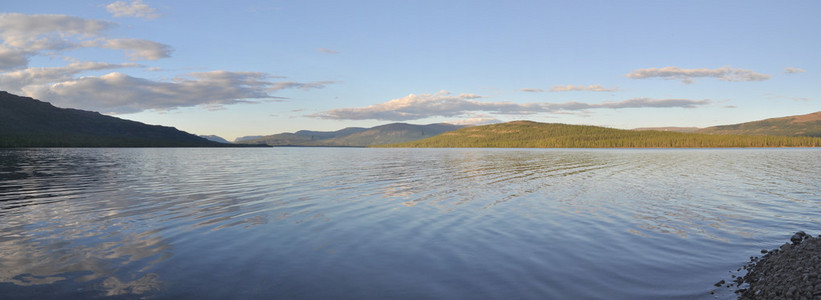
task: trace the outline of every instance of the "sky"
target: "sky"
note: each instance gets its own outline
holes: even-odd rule
[[[519,120],[601,126],[626,129],[663,126],[706,127],[821,111],[821,1],[311,1],[213,1],[159,0],[18,1],[0,0],[0,90],[49,102],[56,106],[96,111],[128,120],[173,127],[196,134],[217,135],[232,141],[236,137],[308,130],[332,131],[348,127],[369,127],[396,122],[416,124],[447,123],[476,125]]]

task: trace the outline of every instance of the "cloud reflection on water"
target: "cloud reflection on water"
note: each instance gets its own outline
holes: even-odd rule
[[[117,164],[104,156],[78,154],[66,150],[64,155],[55,155],[54,151],[0,151],[0,167],[4,171],[0,176],[0,217],[4,221],[0,228],[0,281],[22,286],[50,285],[63,280],[74,280],[102,288],[107,295],[142,294],[158,288],[160,282],[159,275],[143,271],[168,257],[171,246],[155,231],[134,220],[111,217],[128,211],[130,204],[112,193],[106,194],[105,182],[115,173]],[[135,280],[122,280],[143,272],[143,278]]]
[[[293,271],[310,262],[327,260],[336,264],[360,253],[394,247],[411,250],[419,243],[439,249],[430,255],[463,259],[472,253],[446,247],[449,242],[462,241],[464,245],[488,247],[492,251],[483,254],[507,257],[516,251],[494,243],[498,239],[521,243],[523,237],[594,247],[601,247],[572,231],[606,235],[617,244],[606,245],[628,254],[637,244],[663,236],[722,242],[774,230],[757,225],[789,226],[789,222],[771,222],[781,214],[812,223],[821,221],[813,209],[819,194],[810,170],[821,170],[817,156],[805,151],[779,150],[782,159],[772,159],[773,152],[752,150],[692,150],[356,149],[121,149],[33,149],[0,152],[0,282],[20,286],[70,285],[70,281],[108,296],[163,294],[171,285],[206,272],[218,281],[222,271],[241,277],[249,268],[261,273],[260,277],[236,279],[271,289],[267,282],[289,282],[276,271],[279,266]],[[565,252],[580,261],[609,250],[594,249]],[[598,270],[606,273],[621,268],[617,261]],[[555,257],[540,254],[537,258],[545,264]],[[656,254],[670,250],[662,247],[646,250]],[[420,258],[404,252],[389,252],[407,258]],[[553,249],[544,253],[569,250],[549,244]],[[219,249],[202,249],[204,245],[224,247]],[[236,268],[229,272],[215,266]],[[219,255],[230,255],[236,262]]]

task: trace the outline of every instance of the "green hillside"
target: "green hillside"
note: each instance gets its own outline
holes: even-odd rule
[[[49,103],[0,91],[0,148],[7,147],[211,147],[224,145],[169,127],[150,125],[103,115],[95,112],[73,109],[57,108]]]
[[[810,114],[769,119],[732,125],[726,125],[710,127],[698,130],[697,133],[716,134],[756,135],[796,136],[808,136],[821,137],[821,111]]]
[[[282,133],[249,140],[240,141],[237,143],[250,144],[263,144],[273,146],[336,146],[359,147],[406,142],[430,137],[460,128],[460,126],[448,124],[440,124],[418,125],[402,123],[394,123],[370,128],[363,128],[353,127],[331,132],[313,131],[302,130],[295,133]]]
[[[384,147],[432,147],[449,148],[472,147],[509,148],[690,148],[713,147],[821,147],[821,137],[786,137],[764,136],[722,135],[694,134],[675,132],[623,130],[592,126],[538,123],[529,121],[516,121],[506,123],[464,128],[429,138],[412,142],[393,144]]]

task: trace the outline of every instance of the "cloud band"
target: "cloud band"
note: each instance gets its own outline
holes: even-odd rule
[[[738,69],[734,69],[729,67],[725,67],[714,69],[684,69],[677,67],[665,67],[661,68],[649,68],[636,70],[630,73],[626,74],[626,77],[634,79],[660,78],[666,80],[680,80],[687,85],[695,82],[694,78],[708,77],[715,78],[719,80],[736,82],[741,81],[761,81],[769,79],[771,75],[761,74],[750,70]]]
[[[581,111],[591,109],[607,108],[612,109],[653,107],[657,108],[670,107],[692,108],[711,103],[709,100],[632,98],[623,101],[592,104],[578,102],[552,103],[531,103],[519,104],[511,102],[482,102],[475,100],[482,97],[472,94],[453,95],[443,91],[433,94],[410,95],[383,103],[357,108],[342,108],[311,115],[316,118],[344,120],[365,120],[370,119],[377,120],[400,121],[422,119],[430,117],[451,117],[468,115],[472,113],[483,112],[511,115],[522,115],[540,113],[558,113],[570,111]]]

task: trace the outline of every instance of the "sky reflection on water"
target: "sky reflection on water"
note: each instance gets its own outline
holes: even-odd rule
[[[279,148],[275,149],[40,149],[0,150],[0,292],[13,298],[109,297],[210,298],[276,297],[295,298],[351,297],[448,298],[693,298],[732,297],[730,292],[711,286],[762,248],[772,248],[798,229],[821,234],[821,192],[816,182],[821,172],[821,151],[809,149],[573,150],[465,149],[332,149]]]

